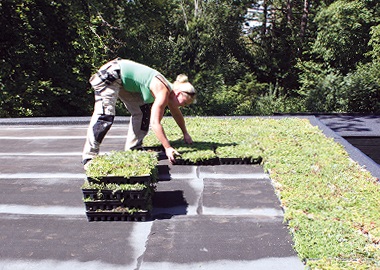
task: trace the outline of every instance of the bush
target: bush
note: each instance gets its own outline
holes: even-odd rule
[[[311,62],[305,62],[298,67],[303,71],[300,75],[300,89],[298,93],[305,98],[306,111],[317,112],[343,112],[347,109],[346,98],[344,88],[344,77],[337,71],[322,64],[315,63],[310,61]]]
[[[380,63],[370,63],[372,64],[363,65],[358,68],[355,72],[347,75],[344,80],[344,90],[347,97],[347,112],[374,113],[380,113],[380,72]]]
[[[268,93],[265,94],[257,98],[255,108],[255,115],[271,115],[275,113],[294,113],[301,112],[306,110],[304,102],[300,97],[289,97],[277,94],[282,90],[275,86],[270,85],[268,89]]]

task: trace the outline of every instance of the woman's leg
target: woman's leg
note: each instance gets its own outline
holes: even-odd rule
[[[119,93],[119,97],[122,101],[128,110],[131,114],[127,138],[125,146],[125,150],[132,149],[137,149],[142,147],[142,143],[144,138],[147,134],[149,129],[151,104],[146,104],[145,105],[140,93],[133,93],[122,90]]]
[[[101,72],[113,70],[112,66],[107,65],[108,63],[100,69],[99,72],[91,77],[90,82],[94,90],[95,96],[95,101],[94,110],[87,132],[87,136],[82,155],[82,162],[85,163],[90,160],[99,153],[100,145],[112,125],[114,120],[116,103],[120,90],[122,87],[120,78],[111,82],[103,79],[98,75]],[[109,69],[101,69],[105,67]]]

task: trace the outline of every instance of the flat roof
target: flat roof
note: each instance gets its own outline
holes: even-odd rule
[[[0,152],[0,181],[2,185],[0,209],[1,248],[0,265],[2,269],[138,269],[203,269],[304,269],[303,265],[292,247],[293,243],[283,219],[283,212],[269,177],[260,165],[188,166],[173,166],[165,160],[160,161],[159,180],[153,203],[153,219],[146,222],[87,222],[81,187],[85,178],[80,159],[90,117],[49,117],[45,118],[30,118],[0,119]],[[348,134],[367,134],[371,136],[379,135],[379,118],[367,116],[358,117],[330,115],[293,116],[308,118],[313,125],[317,125],[327,136],[332,137],[344,146],[353,160],[366,167],[376,177],[380,176],[379,166],[342,137]],[[129,117],[116,117],[115,123],[102,144],[103,151],[123,148]]]

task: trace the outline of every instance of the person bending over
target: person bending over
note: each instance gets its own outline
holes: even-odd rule
[[[118,98],[123,102],[127,109],[131,114],[125,149],[140,149],[144,138],[147,134],[150,126],[161,143],[170,162],[175,163],[175,156],[179,154],[171,145],[166,135],[161,123],[166,107],[168,107],[173,117],[183,134],[185,142],[190,144],[193,142],[191,137],[187,130],[184,118],[179,107],[192,104],[195,100],[196,92],[192,84],[188,82],[188,78],[185,74],[178,75],[175,82],[171,83],[158,71],[147,66],[130,60],[122,59],[118,58],[109,62],[104,65],[90,78],[89,82],[94,90],[95,98],[94,111],[87,132],[87,136],[82,155],[82,162],[85,170],[89,163],[99,152],[100,145],[112,125],[114,120],[116,103]]]

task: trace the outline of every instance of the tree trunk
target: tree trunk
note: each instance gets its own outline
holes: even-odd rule
[[[304,0],[304,5],[302,18],[301,18],[300,35],[301,41],[302,41],[305,35],[306,31],[308,18],[309,10],[310,3],[309,0]]]
[[[198,16],[199,6],[199,1],[198,0],[194,0],[194,17],[196,18]]]
[[[264,0],[263,3],[263,20],[262,24],[261,35],[264,37],[266,35],[267,29],[267,24],[268,8],[268,3],[267,5],[268,0]]]
[[[293,20],[293,4],[292,0],[287,0],[287,22],[290,26],[292,24]]]
[[[188,21],[187,17],[186,12],[183,1],[181,1],[181,7],[183,12],[185,25],[187,31],[189,30]]]

